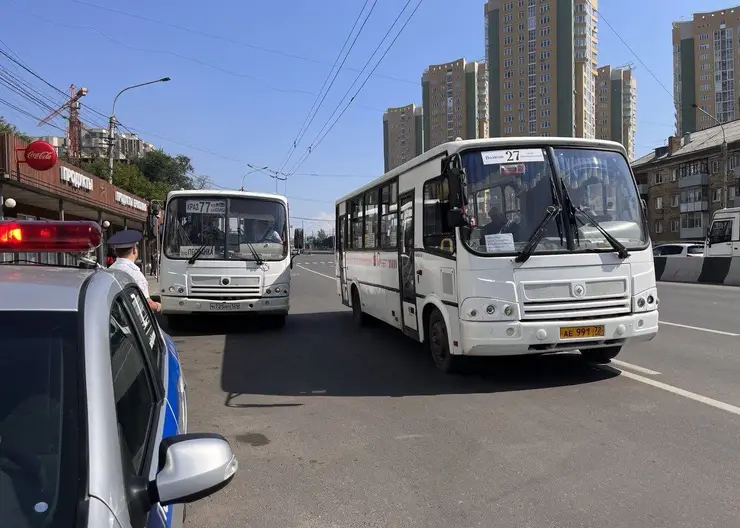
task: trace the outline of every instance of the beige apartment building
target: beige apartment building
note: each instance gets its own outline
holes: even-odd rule
[[[463,58],[451,62],[429,66],[422,76],[423,136],[423,145],[424,151],[456,138],[469,139],[488,137],[488,76],[485,62],[468,62]]]
[[[740,36],[740,6],[711,12],[694,13],[691,20],[674,22],[672,31],[676,136],[678,136],[715,126],[718,121],[723,123],[740,118],[737,99],[738,93],[734,87],[734,65],[738,64],[740,70],[740,55],[735,56],[733,40]],[[691,106],[696,104],[701,110]]]
[[[636,109],[636,80],[632,67],[616,68],[609,66],[604,66],[598,69],[596,84],[596,102],[595,106],[596,122],[596,138],[616,141],[625,146],[630,162],[635,159]]]
[[[595,134],[595,84],[598,54],[597,17],[597,0],[488,0],[484,6],[486,51],[489,79],[489,132],[492,137],[533,135],[594,138]]]
[[[383,140],[385,173],[420,155],[423,151],[423,128],[422,124],[423,114],[423,107],[417,107],[414,103],[401,107],[389,108],[383,115]]]

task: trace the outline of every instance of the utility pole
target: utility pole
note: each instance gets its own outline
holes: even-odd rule
[[[115,135],[115,127],[116,123],[115,110],[117,100],[123,93],[129,90],[153,84],[170,81],[170,77],[164,77],[159,79],[126,87],[119,91],[113,101],[112,110],[109,120],[108,141],[108,181],[111,185],[113,182],[113,150]]]
[[[727,145],[725,130],[722,122],[719,121],[716,116],[712,115],[696,104],[692,104],[692,107],[696,109],[716,122],[720,126],[723,138],[721,147],[722,163],[723,186],[721,192],[721,208],[727,208],[728,188],[727,190],[729,168],[728,149],[728,143]]]

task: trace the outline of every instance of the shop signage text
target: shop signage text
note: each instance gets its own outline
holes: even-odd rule
[[[115,201],[123,205],[131,207],[138,210],[146,212],[148,209],[147,203],[141,200],[132,197],[119,191],[116,191],[115,196]]]
[[[72,187],[85,189],[89,191],[93,191],[93,179],[69,168],[62,166],[60,170],[61,181],[70,184]]]

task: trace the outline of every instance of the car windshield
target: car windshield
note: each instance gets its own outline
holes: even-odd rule
[[[79,473],[79,388],[77,332],[78,316],[72,312],[0,312],[0,386],[2,390],[0,401],[0,526],[25,527],[66,527],[76,525]]]
[[[164,254],[171,259],[188,259],[198,252],[200,260],[255,260],[250,244],[262,260],[283,260],[287,255],[288,247],[286,207],[280,201],[267,199],[223,197],[219,196],[174,197],[167,205],[164,239]]]
[[[468,189],[468,210],[471,220],[471,229],[466,229],[463,236],[465,244],[476,252],[487,254],[511,253],[521,251],[546,217],[548,207],[560,205],[554,181],[560,181],[561,191],[572,203],[574,214],[565,216],[578,226],[574,242],[576,251],[593,250],[613,251],[613,247],[594,224],[594,220],[605,230],[628,248],[644,247],[646,241],[639,200],[631,172],[625,158],[617,152],[586,149],[554,149],[554,157],[561,180],[556,179],[546,151],[540,148],[464,152],[461,156],[466,173]],[[559,215],[545,226],[544,234],[533,254],[567,250],[566,230],[563,224],[563,216]]]

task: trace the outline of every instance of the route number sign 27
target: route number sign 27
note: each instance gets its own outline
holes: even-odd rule
[[[501,150],[482,152],[482,160],[484,165],[490,165],[512,163],[541,162],[545,160],[542,149],[537,148],[533,149],[521,149]]]
[[[221,200],[186,200],[186,214],[200,214],[221,215],[225,214],[225,201]]]

